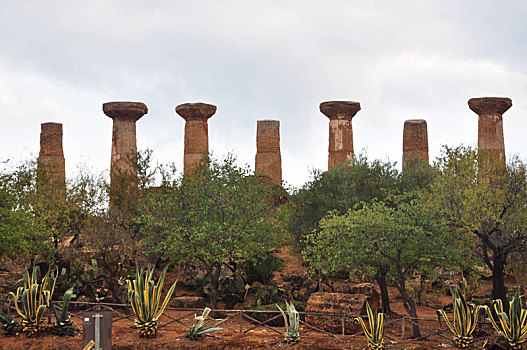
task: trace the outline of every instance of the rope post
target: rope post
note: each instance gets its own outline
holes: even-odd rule
[[[401,340],[404,340],[405,336],[405,318],[403,315],[402,320],[402,331]]]
[[[243,331],[243,312],[241,309],[239,312],[239,333],[242,333]]]
[[[345,319],[343,314],[341,317],[341,325],[342,335],[345,335]]]

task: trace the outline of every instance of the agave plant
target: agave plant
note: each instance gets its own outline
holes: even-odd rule
[[[77,297],[73,292],[74,287],[70,287],[64,294],[62,298],[62,311],[60,315],[53,303],[52,306],[56,319],[53,329],[57,334],[62,335],[73,335],[77,329],[73,323],[68,313],[68,310],[71,299]]]
[[[189,329],[187,335],[189,339],[195,341],[200,339],[205,334],[217,332],[223,330],[223,328],[216,327],[226,320],[221,320],[213,325],[205,326],[206,320],[211,310],[210,308],[206,307],[203,312],[201,316],[195,316],[196,322]]]
[[[159,304],[167,268],[164,269],[156,286],[153,279],[154,268],[148,267],[147,271],[136,269],[136,277],[133,281],[127,280],[128,291],[127,295],[132,307],[133,312],[136,316],[135,324],[138,329],[140,336],[150,338],[157,336],[157,321],[164,311],[175,289],[177,280],[169,290],[161,306]]]
[[[437,310],[438,318],[442,315],[448,327],[454,334],[453,342],[459,349],[468,349],[473,340],[472,334],[477,324],[478,313],[482,308],[480,305],[476,306],[475,304],[467,302],[465,296],[456,288],[451,288],[451,292],[453,299],[453,323],[450,322],[444,310],[441,309]]]
[[[355,318],[355,321],[359,323],[368,341],[368,349],[375,350],[380,350],[384,349],[384,335],[385,317],[384,313],[377,312],[375,315],[372,311],[370,306],[368,302],[366,303],[367,317],[368,315],[369,330],[362,318],[358,317]]]
[[[0,307],[0,323],[2,323],[2,328],[4,332],[5,335],[9,336],[14,335],[18,332],[19,326],[17,321],[12,316],[10,311],[12,300],[10,300],[7,310],[7,314],[6,315]]]
[[[485,305],[483,307],[487,313],[493,326],[499,334],[502,334],[507,341],[511,349],[521,349],[522,344],[527,341],[527,310],[522,309],[520,291],[517,291],[515,295],[509,304],[509,316],[504,312],[502,300],[498,299],[493,301],[492,306],[494,311],[500,324],[495,320],[489,307]]]
[[[296,310],[293,303],[289,304],[286,300],[286,305],[287,317],[286,314],[279,305],[276,305],[282,314],[284,320],[285,326],[285,341],[289,344],[294,344],[298,343],[300,334],[299,333],[299,320],[300,322],[299,314]]]
[[[13,296],[17,313],[22,317],[22,331],[27,332],[30,336],[45,328],[44,312],[48,309],[54,291],[57,275],[55,271],[46,274],[39,285],[37,278],[37,270],[34,268],[31,275],[26,267],[24,275],[24,286],[17,289],[17,293],[10,292],[9,294]],[[20,298],[22,302],[22,308],[19,307],[18,302]]]

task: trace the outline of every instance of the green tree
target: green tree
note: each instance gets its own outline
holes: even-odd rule
[[[36,163],[27,161],[14,166],[7,161],[4,161],[0,173],[0,238],[2,243],[0,249],[0,260],[7,258],[12,258],[16,256],[29,257],[32,265],[36,256],[40,254],[45,255],[50,251],[51,247],[48,234],[35,220],[34,206],[36,182]]]
[[[352,164],[340,164],[325,173],[314,171],[312,180],[295,192],[289,205],[290,213],[287,227],[293,238],[293,243],[299,251],[306,247],[305,237],[313,232],[319,230],[319,221],[330,211],[334,210],[339,214],[344,214],[350,209],[360,209],[364,203],[368,203],[375,199],[383,200],[392,193],[402,193],[416,189],[428,189],[434,181],[437,171],[419,158],[414,158],[408,162],[405,172],[400,173],[395,168],[395,164],[378,160],[368,161],[365,155],[359,155]],[[386,313],[391,313],[387,288],[389,265],[377,267],[375,278],[380,286],[383,310]]]
[[[320,221],[321,231],[315,231],[308,236],[308,243],[304,251],[304,255],[313,269],[320,269],[328,271],[337,271],[348,268],[356,268],[363,274],[375,277],[379,269],[388,267],[388,273],[395,283],[402,297],[405,310],[412,318],[417,318],[416,303],[406,290],[406,281],[414,272],[423,271],[431,272],[436,267],[458,266],[462,260],[464,243],[451,235],[440,206],[427,202],[417,192],[395,196],[391,196],[385,201],[376,201],[365,203],[359,210],[350,210],[343,216],[334,211]],[[419,337],[419,327],[415,319],[414,337]]]
[[[283,231],[281,220],[282,211],[276,208],[273,198],[277,193],[276,185],[268,184],[259,177],[250,175],[249,169],[236,166],[234,157],[230,156],[221,161],[213,160],[209,163],[205,161],[190,175],[178,180],[170,186],[165,186],[151,191],[142,215],[144,242],[147,246],[153,246],[154,251],[165,252],[165,256],[176,262],[184,260],[199,261],[206,267],[206,277],[210,279],[210,298],[213,309],[217,305],[220,274],[224,267],[234,271],[242,261],[251,260],[255,262],[269,251],[279,246]]]
[[[32,218],[30,214],[24,211],[19,209],[16,203],[16,197],[9,187],[9,177],[5,174],[0,174],[0,243],[0,261],[6,258],[13,258],[18,255],[25,255],[29,249],[29,238],[33,229],[32,222]]]
[[[298,251],[302,250],[305,246],[305,237],[314,230],[318,230],[318,223],[328,212],[334,210],[342,214],[363,202],[369,202],[374,199],[382,200],[390,193],[396,190],[398,173],[393,163],[376,160],[369,162],[365,155],[358,155],[355,159],[353,165],[341,163],[326,172],[312,171],[312,179],[292,194],[289,210],[287,228],[293,239],[293,244]]]
[[[443,207],[451,226],[458,232],[471,234],[479,246],[474,251],[481,260],[492,272],[493,285],[492,298],[502,300],[504,305],[509,305],[506,301],[506,289],[504,279],[504,269],[509,255],[516,251],[524,251],[527,235],[527,176],[526,165],[516,157],[511,158],[507,165],[492,162],[472,148],[462,146],[455,148],[444,147],[442,156],[438,160],[438,166],[441,175],[438,179],[437,184],[433,186],[433,198]]]

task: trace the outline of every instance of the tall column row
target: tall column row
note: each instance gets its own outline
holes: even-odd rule
[[[111,187],[115,190],[127,190],[119,183],[123,177],[129,176],[130,180],[125,186],[136,186],[137,174],[135,163],[137,154],[136,137],[136,122],[148,112],[147,105],[137,102],[111,102],[103,104],[103,112],[113,120],[111,163]],[[492,161],[505,162],[505,152],[502,115],[512,106],[511,98],[486,97],[473,98],[468,101],[469,108],[479,116],[478,125],[478,149]],[[352,119],[361,108],[360,103],[351,101],[328,101],[320,104],[320,112],[329,118],[328,170],[340,163],[352,162],[354,157]],[[176,113],[185,120],[184,163],[184,175],[192,173],[200,161],[209,155],[208,132],[208,120],[216,113],[216,106],[203,103],[186,103],[176,107]],[[62,144],[62,123],[41,123],[40,150],[38,161],[38,172],[40,179],[45,179],[50,183],[58,184],[58,192],[65,192],[65,162]],[[266,176],[278,185],[282,183],[282,175],[280,141],[280,122],[276,120],[261,120],[257,122],[255,173]],[[405,120],[403,132],[403,171],[410,158],[419,157],[428,163],[428,139],[427,124],[425,120]]]

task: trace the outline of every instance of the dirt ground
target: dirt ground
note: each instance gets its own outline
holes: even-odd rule
[[[235,316],[222,325],[225,330],[206,337],[199,341],[190,341],[186,336],[187,326],[194,322],[194,312],[167,309],[161,318],[157,339],[143,339],[138,336],[137,330],[133,328],[133,316],[118,320],[120,314],[114,313],[113,319],[112,338],[113,349],[251,349],[338,349],[366,349],[366,338],[358,329],[345,335],[332,335],[316,332],[304,325],[300,327],[301,334],[299,343],[293,346],[286,344],[283,335],[283,327],[276,327],[274,331],[268,328],[260,327],[251,329],[257,325],[244,318],[242,329],[244,333],[239,333],[239,316]],[[396,289],[390,288],[391,308],[397,315],[388,317],[385,341],[386,349],[403,350],[417,350],[454,348],[451,341],[452,335],[444,323],[439,324],[437,320],[436,309],[451,302],[451,297],[445,294],[430,293],[425,296],[423,304],[418,309],[418,316],[429,321],[421,321],[422,335],[428,335],[426,339],[416,341],[408,338],[411,334],[411,326],[407,320],[404,328],[402,327],[401,316],[407,316],[400,295]],[[10,337],[0,334],[0,349],[34,349],[53,350],[82,349],[82,330],[74,337],[60,337],[44,333],[33,338],[22,336]],[[301,273],[304,269],[298,259],[292,259],[288,251],[282,253],[287,270]],[[485,295],[490,289],[492,284],[488,281],[480,284],[476,294]],[[82,314],[78,311],[72,310],[79,315],[73,318],[77,327],[82,328]],[[190,291],[177,287],[175,295],[189,295]],[[177,276],[167,275],[166,285],[170,285]],[[481,349],[482,341],[471,348]],[[499,342],[498,336],[492,336],[491,341]],[[486,333],[480,332],[479,338],[484,339]],[[440,329],[444,330],[439,334],[430,334]],[[335,321],[338,328],[341,319]],[[184,325],[173,320],[178,318]],[[487,326],[486,331],[492,331]]]
[[[351,335],[329,335],[312,331],[305,326],[301,326],[300,330],[306,333],[301,334],[299,345],[291,346],[285,343],[282,333],[284,328],[276,327],[277,332],[267,328],[260,327],[248,330],[256,325],[248,320],[243,321],[243,330],[249,332],[240,334],[235,331],[239,329],[239,317],[235,316],[223,325],[224,330],[211,336],[206,337],[199,341],[190,341],[186,336],[186,327],[180,323],[174,322],[166,326],[162,325],[177,319],[188,325],[193,322],[194,313],[190,311],[165,310],[167,316],[162,316],[157,339],[141,339],[133,328],[133,317],[121,319],[113,323],[112,338],[113,349],[127,350],[152,349],[277,349],[366,349],[366,341],[364,337],[359,331]],[[28,338],[24,336],[12,337],[0,336],[0,349],[41,349],[45,350],[82,349],[82,336],[80,332],[75,337],[61,337],[43,334],[33,338]],[[448,330],[443,331],[441,335],[433,335],[424,340],[417,341],[409,339],[401,340],[401,321],[396,317],[390,317],[387,322],[394,321],[386,329],[386,335],[385,344],[387,349],[412,349],[417,350],[454,348],[450,340],[451,336]],[[419,308],[419,316],[431,321],[421,322],[423,335],[429,334],[440,327],[433,307],[423,306]],[[395,290],[391,290],[393,303],[392,308],[399,316],[405,314],[402,303]],[[446,304],[450,301],[450,297],[444,296],[437,301]],[[411,333],[411,327],[406,320],[406,339]],[[82,327],[80,315],[73,319],[78,327]],[[443,322],[440,329],[447,328]],[[114,320],[120,315],[114,314]]]

